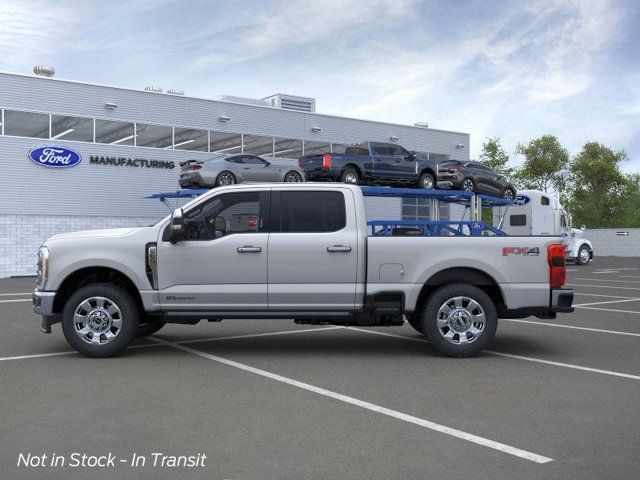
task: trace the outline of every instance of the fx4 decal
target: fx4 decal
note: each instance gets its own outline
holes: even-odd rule
[[[503,256],[515,255],[524,256],[539,256],[540,252],[539,247],[503,247],[502,252]]]

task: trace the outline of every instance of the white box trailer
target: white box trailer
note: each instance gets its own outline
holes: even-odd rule
[[[584,238],[585,225],[581,229],[571,228],[571,218],[557,199],[542,191],[536,190],[523,190],[518,192],[514,205],[507,207],[494,207],[493,224],[509,235],[520,236],[533,236],[546,235],[553,236],[562,235],[565,240],[565,245],[567,249],[567,259],[572,260],[581,265],[589,263],[593,258],[593,248],[591,242]]]

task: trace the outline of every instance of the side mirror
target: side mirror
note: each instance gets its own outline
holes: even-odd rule
[[[181,240],[185,239],[185,223],[182,208],[176,208],[172,213],[169,227],[170,231],[169,239],[172,244],[174,244]]]

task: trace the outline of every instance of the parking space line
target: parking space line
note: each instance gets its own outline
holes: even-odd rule
[[[13,296],[28,295],[32,295],[32,292],[26,292],[24,293],[0,293],[0,296]]]
[[[572,305],[575,307],[581,307],[595,305],[599,305],[613,303],[619,303],[636,301],[640,300],[640,298],[630,298],[628,299],[617,300],[613,300],[598,302],[586,303],[582,304],[578,304]]]
[[[574,295],[591,296],[598,297],[611,298],[632,299],[636,298],[638,297],[633,297],[614,295],[608,295],[591,293],[583,292],[578,292],[574,291]]]
[[[229,366],[286,384],[368,410],[413,424],[499,451],[540,464],[548,463],[553,459],[472,434],[417,417],[361,400],[342,394],[280,375],[245,364],[214,355],[179,344],[152,337],[147,337],[148,339],[169,347]]]
[[[327,326],[327,327],[293,330],[260,333],[254,334],[239,335],[207,338],[186,340],[182,341],[175,341],[176,344],[183,344],[238,339],[291,334],[313,332],[343,328],[338,326]],[[5,357],[0,357],[0,361],[6,361],[27,359],[40,358],[55,356],[68,355],[78,353],[74,350],[70,350],[68,351],[58,352]],[[149,343],[151,344],[133,345],[129,346],[128,349],[133,349],[153,347],[157,347],[158,343]]]
[[[577,308],[578,308],[601,311],[608,312],[624,313],[633,314],[640,314],[640,312],[638,311],[623,310],[615,309],[600,308],[596,307],[584,306],[577,306]]]
[[[483,353],[534,362],[590,372],[604,374],[612,376],[627,378],[635,380],[640,380],[640,376],[618,372],[605,370],[558,362],[531,357],[510,354],[488,350],[484,350]],[[389,333],[363,329],[356,327],[346,327],[347,330],[352,330],[370,334],[374,334],[402,339],[412,341],[427,343],[426,339],[424,339]]]
[[[580,330],[593,332],[613,334],[631,336],[635,336],[640,337],[640,333],[626,332],[593,328],[551,323],[526,320],[518,319],[500,319],[499,322],[512,322],[529,324],[545,326],[563,328]]]
[[[618,283],[628,283],[633,284],[640,283],[640,281],[624,280],[616,280],[612,279],[596,278],[598,279],[588,278],[575,277],[571,279],[574,280],[579,280],[596,281],[600,281]]]
[[[28,299],[16,299],[4,300],[0,300],[0,303],[9,303],[28,302],[32,302],[32,299],[30,298]]]
[[[640,290],[640,287],[626,287],[614,285],[583,285],[567,283],[566,286],[585,287],[606,288],[620,289],[623,290]]]

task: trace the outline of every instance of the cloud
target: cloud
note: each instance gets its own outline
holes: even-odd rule
[[[14,2],[5,0],[0,2],[0,54],[1,62],[8,67],[38,58],[44,61],[53,57],[53,55],[61,46],[61,40],[68,37],[68,27],[74,23],[75,15],[67,8],[51,2],[41,1],[26,1]]]

